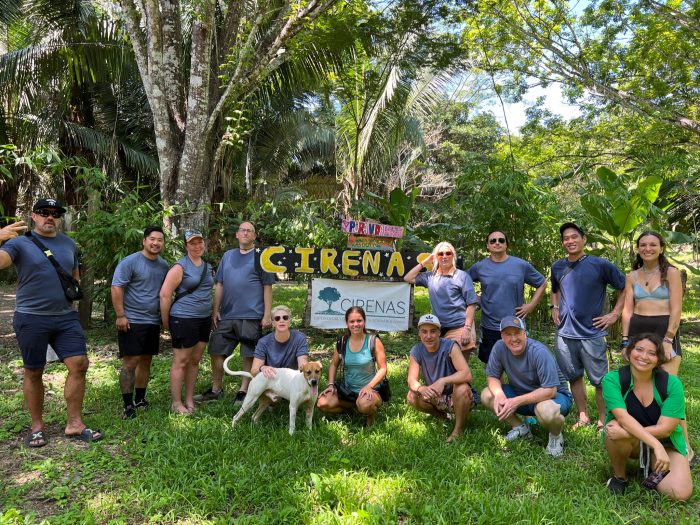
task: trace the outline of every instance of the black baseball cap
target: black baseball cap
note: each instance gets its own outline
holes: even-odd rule
[[[583,229],[576,224],[572,222],[569,222],[562,224],[559,229],[561,237],[563,238],[563,234],[566,229],[574,229],[578,231],[581,236],[581,237],[585,237],[585,233]]]
[[[63,207],[61,202],[55,199],[49,198],[44,198],[46,199],[41,199],[36,202],[32,208],[32,212],[35,212],[41,209],[48,208],[52,208],[64,214],[67,210]]]

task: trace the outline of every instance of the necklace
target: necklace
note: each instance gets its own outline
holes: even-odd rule
[[[648,276],[655,274],[659,269],[659,265],[656,265],[653,269],[649,270],[648,270],[642,266],[641,269],[644,274]],[[649,286],[650,277],[646,278],[645,286]]]

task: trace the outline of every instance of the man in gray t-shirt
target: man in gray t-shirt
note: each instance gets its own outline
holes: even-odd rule
[[[22,221],[0,228],[0,241],[7,241],[0,249],[0,270],[14,264],[18,274],[15,311],[13,325],[22,356],[24,370],[23,393],[31,419],[31,429],[24,441],[26,446],[32,448],[41,447],[47,444],[48,439],[44,431],[43,412],[44,394],[43,373],[46,362],[47,345],[51,345],[68,371],[64,389],[67,412],[67,421],[64,432],[66,436],[88,442],[101,440],[103,436],[102,432],[88,428],[83,422],[81,415],[85,389],[85,378],[89,363],[86,353],[85,337],[76,311],[66,296],[57,272],[47,255],[51,254],[63,270],[77,280],[79,276],[75,241],[58,231],[65,209],[56,199],[41,199],[33,206],[32,217],[34,224],[31,237],[20,235],[26,227]],[[32,241],[32,236],[45,246],[46,252]]]
[[[223,362],[239,344],[244,372],[251,372],[255,347],[262,334],[262,328],[271,326],[272,286],[276,276],[255,268],[255,246],[256,232],[253,224],[247,221],[241,223],[236,234],[240,247],[225,252],[219,265],[215,279],[214,296],[212,318],[214,329],[209,342],[208,351],[210,355],[212,372],[212,386],[203,393],[193,397],[196,402],[210,401],[220,398],[223,393]],[[234,403],[242,403],[245,397],[250,379],[243,378]]]
[[[148,408],[148,402],[144,399],[150,375],[152,357],[158,353],[161,321],[160,310],[160,289],[169,269],[168,265],[159,255],[164,246],[164,234],[162,228],[153,225],[144,231],[142,250],[126,257],[118,264],[113,277],[111,291],[112,302],[116,315],[116,327],[118,331],[119,356],[122,360],[122,368],[120,374],[120,385],[124,406],[123,418],[135,418],[137,408]]]
[[[494,345],[486,368],[487,386],[483,391],[481,398],[485,406],[494,412],[500,421],[505,421],[512,427],[505,437],[506,441],[532,437],[529,426],[517,415],[536,417],[540,424],[549,431],[549,442],[546,448],[547,453],[556,457],[563,453],[563,439],[562,430],[565,417],[572,407],[572,397],[558,369],[554,358],[544,344],[527,337],[525,322],[517,316],[507,316],[500,321],[501,340]],[[508,383],[503,382],[504,373],[508,378]]]

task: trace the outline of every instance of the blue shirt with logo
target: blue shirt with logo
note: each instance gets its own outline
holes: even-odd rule
[[[264,298],[263,291],[265,285],[272,285],[275,280],[274,274],[255,269],[255,256],[254,249],[244,254],[237,248],[225,252],[220,262],[216,276],[216,282],[223,285],[223,295],[220,306],[219,312],[221,319],[227,320],[240,319],[261,320],[264,315]]]

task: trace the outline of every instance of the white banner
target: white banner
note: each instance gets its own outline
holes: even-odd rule
[[[402,283],[367,281],[339,280],[319,278],[312,280],[311,315],[311,326],[326,329],[338,329],[346,327],[345,318],[345,311],[352,306],[359,306],[363,308],[367,317],[367,328],[372,330],[385,331],[404,331],[408,329],[410,296],[410,284]]]

